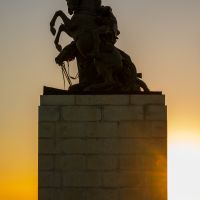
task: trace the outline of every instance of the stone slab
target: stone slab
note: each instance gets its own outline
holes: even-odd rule
[[[165,96],[163,95],[131,95],[130,98],[130,103],[134,105],[165,105]]]
[[[120,120],[118,129],[119,137],[124,138],[153,138],[151,137],[166,138],[167,136],[167,125],[166,121],[150,121],[144,120],[146,121],[133,121],[125,122],[121,121]]]
[[[59,120],[60,118],[60,112],[58,107],[56,106],[40,106],[39,109],[39,122],[55,122]]]
[[[55,136],[56,132],[56,124],[53,122],[40,122],[39,125],[39,132],[38,134],[39,138],[53,138]]]
[[[75,95],[70,95],[66,96],[62,95],[44,95],[40,96],[40,105],[43,106],[57,106],[70,105],[74,105],[75,103]]]
[[[144,118],[144,111],[142,106],[104,106],[103,113],[103,120],[108,121],[128,121],[139,120],[143,120]]]
[[[106,123],[108,122],[97,121],[99,122],[58,122],[56,125],[56,133],[57,137],[64,138],[103,138],[116,137],[118,133],[118,124],[114,122]]]
[[[145,107],[145,120],[151,120],[166,121],[167,119],[167,107],[165,106],[153,105],[149,105]]]
[[[101,108],[96,106],[97,107],[89,106],[70,106],[66,107],[62,107],[61,111],[62,117],[62,119],[65,121],[96,121],[100,121],[102,117],[101,114]]]
[[[111,105],[128,105],[129,103],[129,96],[127,95],[87,95],[85,96],[81,95],[77,95],[76,98],[76,104],[79,105]]]

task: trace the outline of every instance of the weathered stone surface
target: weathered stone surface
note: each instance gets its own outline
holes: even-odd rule
[[[120,140],[118,138],[114,138],[112,139],[105,139],[104,142],[104,153],[107,154],[118,154],[120,151]]]
[[[86,170],[86,157],[81,155],[58,155],[60,156],[56,156],[55,163],[56,169],[59,170]]]
[[[150,172],[132,171],[115,171],[111,172],[104,172],[103,177],[103,183],[104,187],[127,187],[131,187],[133,188],[153,186],[158,187],[158,188],[164,186],[164,185],[166,182],[166,173],[158,172]]]
[[[67,107],[63,107],[61,113],[62,111],[62,116],[63,120],[68,121],[100,121],[101,119],[101,108],[96,106],[97,107],[87,106],[69,106]]]
[[[153,187],[151,187],[146,191],[148,191],[147,194],[148,195],[152,198],[150,199],[161,200],[167,200],[168,198],[166,197],[168,197],[167,193],[168,195],[167,186],[167,182],[166,180],[165,184],[160,187],[160,190],[157,191],[158,186],[157,188],[157,186]]]
[[[39,161],[38,164],[39,164],[38,166],[40,170],[53,170],[54,168],[54,156],[50,155],[39,155],[38,157]]]
[[[58,137],[65,138],[99,138],[116,137],[118,133],[118,124],[113,122],[114,123],[100,122],[58,122],[56,126],[56,132]]]
[[[94,154],[116,154],[119,152],[120,144],[118,139],[101,139],[103,138],[95,139],[80,139],[76,138],[78,139],[73,139],[61,140],[58,142],[57,143],[57,148],[61,150],[57,150],[61,153],[68,154],[89,154],[87,155]]]
[[[92,156],[87,156],[87,169],[90,170],[116,170],[118,167],[118,157],[116,156],[100,155],[102,156],[96,155]]]
[[[130,97],[131,101],[130,99],[131,104],[136,105],[165,105],[165,96],[163,95],[131,95]]]
[[[167,148],[167,144],[166,139],[158,138],[154,138],[149,139],[143,138],[139,138],[137,139],[121,139],[119,142],[119,153],[122,154],[150,154],[148,155],[155,154],[164,154],[164,156],[167,152],[166,153]]]
[[[120,144],[118,139],[87,139],[86,142],[86,153],[89,154],[117,154],[119,151],[119,146],[120,148],[119,144]]]
[[[39,142],[39,154],[52,154],[56,153],[56,148],[55,141],[52,139],[40,139]]]
[[[103,110],[103,119],[106,121],[126,121],[139,120],[143,120],[144,116],[143,107],[141,106],[105,106]]]
[[[39,109],[39,120],[40,122],[51,121],[58,121],[60,117],[60,113],[58,107],[56,106],[40,106]]]
[[[110,187],[112,188],[119,187],[117,188],[122,187],[140,187],[144,185],[144,181],[143,176],[142,176],[138,174],[140,173],[136,174],[132,172],[121,171],[115,172],[115,171],[113,172],[104,172],[103,177],[103,183],[104,187]]]
[[[40,99],[40,105],[43,106],[57,106],[70,105],[74,105],[75,103],[75,96],[73,95],[66,95],[68,96],[62,95],[43,95],[45,96],[41,96]]]
[[[150,138],[154,137],[165,138],[167,137],[167,125],[166,121],[131,121],[127,122],[120,122],[119,125],[119,130],[118,128],[119,135],[120,137],[129,138]]]
[[[104,139],[87,139],[86,142],[86,149],[85,149],[87,154],[103,154],[105,152],[104,143]]]
[[[39,199],[44,200],[53,200],[57,199],[61,200],[58,198],[60,197],[59,193],[60,195],[60,190],[56,188],[39,188],[38,191],[38,199],[41,200]]]
[[[131,200],[135,199],[140,200],[145,200],[150,199],[150,197],[146,195],[146,191],[145,188],[121,188],[123,189],[119,189],[119,200]],[[157,198],[156,200],[158,200]]]
[[[87,122],[58,122],[56,125],[56,133],[57,137],[62,138],[85,138],[86,136],[86,132],[88,131],[87,128]],[[96,122],[93,123],[96,124]]]
[[[93,95],[81,96],[71,95],[74,97],[67,100],[68,96],[59,96],[58,100],[54,97],[42,98],[40,109],[39,134],[39,200],[64,200],[68,199],[73,200],[132,200],[132,199],[143,200],[149,199],[154,200],[167,200],[167,112],[164,102],[164,96],[138,95],[108,95],[108,97],[101,95],[95,95],[93,100]],[[72,99],[76,98],[74,105]]]
[[[167,192],[165,188],[163,191],[163,188],[157,189],[159,188],[155,187],[149,186],[151,187],[135,188],[121,188],[119,191],[119,200],[125,200],[123,199],[129,200],[133,200],[133,198],[139,200],[145,200],[149,199],[154,200],[167,200]]]
[[[58,144],[58,147],[62,148],[61,149],[61,153],[70,154],[84,154],[86,151],[86,141],[83,139],[68,139],[66,140],[60,140],[60,144]]]
[[[154,155],[120,155],[119,160],[120,158],[120,167],[118,167],[122,170],[139,171],[153,171],[162,172],[166,172],[167,168],[167,159],[165,155],[162,155],[156,154]]]
[[[75,188],[65,188],[60,192],[61,194],[61,198],[57,200],[86,200],[86,192],[84,187],[84,189],[82,188],[83,189]]]
[[[110,123],[105,122],[102,122],[98,123],[90,123],[86,124],[85,130],[86,128],[86,134],[88,138],[112,138],[117,136],[118,132],[118,124],[113,122],[114,123],[110,122]]]
[[[145,119],[148,120],[158,120],[162,121],[167,120],[167,110],[166,106],[150,105],[151,106],[146,106],[145,109]]]
[[[68,172],[63,174],[63,182],[64,186],[69,187],[98,187],[102,185],[102,178],[100,173],[96,172]]]
[[[58,173],[54,172],[42,171],[37,172],[39,173],[39,187],[60,187],[61,185],[61,175]]]
[[[148,121],[150,122],[146,124],[150,125],[148,126],[151,130],[152,137],[162,137],[166,138],[167,141],[167,120],[161,121],[157,120],[159,121]]]
[[[77,95],[76,98],[76,104],[79,105],[111,105],[128,105],[129,103],[129,96],[127,95],[87,95],[85,96],[81,95]]]
[[[55,135],[56,131],[56,126],[54,122],[40,122],[39,125],[39,135],[38,133],[39,138],[51,138]]]
[[[118,200],[118,190],[108,189],[89,189],[89,191],[88,189],[86,193],[87,195],[87,200],[114,200],[114,199]]]

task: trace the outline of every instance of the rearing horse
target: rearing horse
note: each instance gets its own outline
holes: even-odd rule
[[[102,10],[101,4],[101,0],[67,0],[69,14],[73,15],[70,20],[62,11],[57,11],[52,19],[50,25],[51,31],[55,36],[56,32],[54,26],[57,19],[59,16],[63,21],[65,23],[60,26],[54,42],[57,49],[61,52],[57,58],[56,57],[56,62],[61,65],[64,58],[62,57],[68,55],[72,49],[77,49],[76,54],[78,68],[80,80],[80,83],[84,82],[91,82],[88,85],[97,81],[98,77],[101,78],[101,82],[98,87],[104,87],[116,84],[113,78],[113,71],[119,70],[123,68],[122,62],[122,58],[120,52],[115,48],[113,43],[111,53],[101,52],[100,59],[94,63],[94,58],[97,53],[100,46],[100,40],[98,34],[103,31],[107,31],[108,26],[100,26],[97,22],[98,10]],[[64,32],[74,39],[74,41],[70,46],[65,47],[63,51],[61,45],[59,45],[59,40],[61,32]],[[112,24],[115,29],[117,29],[117,22],[113,15],[109,16],[112,18]],[[113,31],[117,34],[119,32]],[[109,12],[111,11],[107,9]]]
[[[56,47],[60,52],[62,49],[61,45],[59,45],[59,39],[62,32],[64,32],[74,39],[75,42],[78,49],[82,56],[87,56],[92,50],[94,44],[92,30],[94,30],[98,28],[98,27],[95,20],[96,20],[96,9],[101,5],[101,1],[99,0],[66,0],[67,2],[68,7],[68,11],[70,15],[73,15],[71,19],[68,18],[63,11],[60,10],[56,12],[53,18],[50,23],[50,28],[53,35],[55,35],[56,34],[56,30],[54,27],[56,21],[59,16],[62,20],[64,24],[61,24],[57,33],[54,43],[55,43]]]

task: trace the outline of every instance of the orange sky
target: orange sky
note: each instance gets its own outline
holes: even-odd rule
[[[49,22],[56,10],[67,8],[64,0],[48,0],[44,1],[20,0],[16,1],[4,0],[0,2],[0,22],[1,26],[0,43],[0,89],[1,93],[0,116],[0,199],[5,200],[23,199],[36,200],[37,182],[37,107],[39,103],[39,96],[44,85],[63,88],[63,84],[61,72],[54,62],[54,58],[58,53],[53,46],[53,38],[49,31]],[[182,158],[178,151],[185,152],[185,160],[199,167],[200,159],[200,114],[200,94],[199,90],[200,82],[199,76],[200,72],[200,1],[194,0],[167,0],[163,1],[157,0],[105,0],[103,4],[112,5],[114,13],[117,17],[121,34],[117,45],[131,56],[139,72],[143,72],[143,78],[152,90],[161,91],[166,95],[166,101],[168,108],[169,154],[169,171],[171,175],[180,167]],[[200,200],[200,195],[194,187],[200,184],[198,170],[186,165],[185,173],[192,170],[196,175],[196,179],[191,183],[186,184],[190,193],[194,195],[191,200]],[[169,200],[184,200],[186,190],[182,190],[183,197],[179,194],[179,190],[174,190],[170,188]],[[68,36],[62,35],[63,45],[68,44],[71,40]],[[171,183],[176,179],[180,180],[177,184],[184,181],[169,175]],[[192,152],[196,152],[193,161],[190,160]],[[75,63],[70,66],[75,69]]]

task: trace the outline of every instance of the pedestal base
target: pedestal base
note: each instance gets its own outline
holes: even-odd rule
[[[158,94],[152,94],[150,95],[87,95],[41,96],[41,103],[39,109],[39,200],[146,200],[167,200],[167,114],[164,95]]]

